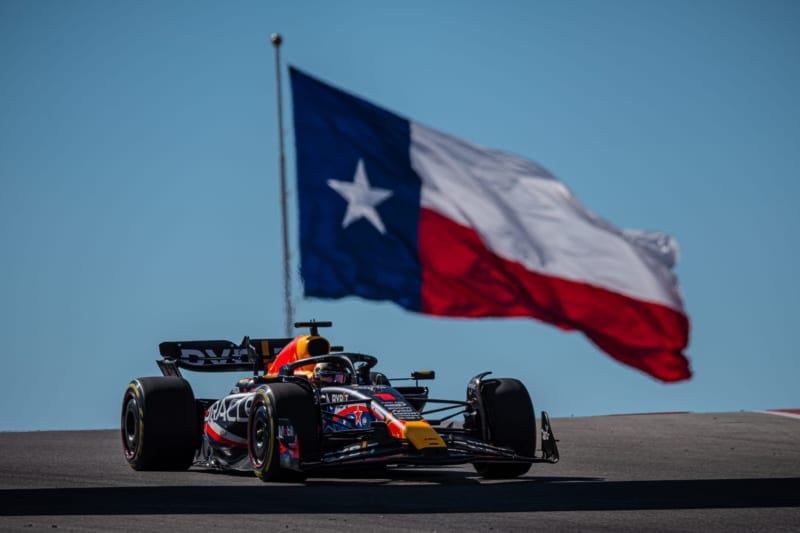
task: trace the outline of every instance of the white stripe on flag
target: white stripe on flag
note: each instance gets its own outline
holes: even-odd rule
[[[422,180],[421,204],[458,223],[475,230],[488,248],[497,255],[520,264],[530,271],[588,284],[640,300],[661,304],[683,313],[682,299],[676,278],[670,270],[677,258],[677,244],[667,234],[617,229],[582,205],[566,186],[538,164],[508,153],[475,145],[410,121],[411,133],[410,155],[412,166]]]

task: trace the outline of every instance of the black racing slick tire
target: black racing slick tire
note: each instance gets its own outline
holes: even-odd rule
[[[319,460],[321,445],[321,434],[320,413],[312,391],[305,387],[296,383],[276,383],[257,389],[248,420],[248,449],[251,465],[257,477],[263,481],[303,481],[307,475],[303,471],[282,467],[280,463],[280,451],[281,437],[277,432],[284,430],[283,438],[292,440],[294,448],[301,455],[295,458],[299,467],[303,462]]]
[[[385,385],[389,386],[391,385],[390,381],[383,373],[379,372],[370,372],[370,383],[377,385]]]
[[[129,465],[136,470],[186,470],[192,465],[200,438],[200,422],[192,389],[188,382],[179,377],[146,377],[132,380],[127,388],[122,402],[121,423],[121,432],[124,455]]]
[[[485,419],[482,421],[489,444],[513,449],[516,454],[531,457],[535,455],[536,439],[536,425],[533,405],[527,390],[523,383],[518,380],[509,378],[500,378],[483,381],[481,388],[481,395]],[[505,479],[514,478],[527,473],[531,466],[530,462],[506,462],[502,463],[488,462],[475,462],[474,467],[483,478]]]

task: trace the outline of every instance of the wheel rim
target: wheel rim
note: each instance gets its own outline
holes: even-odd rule
[[[262,402],[256,408],[253,418],[253,422],[251,426],[251,433],[250,438],[252,443],[251,454],[253,465],[258,468],[262,467],[270,458],[271,448],[273,437],[270,423],[266,407]]]
[[[135,397],[130,393],[126,395],[125,408],[123,415],[123,441],[126,457],[131,458],[135,456],[138,449],[140,430],[140,419],[138,403]]]

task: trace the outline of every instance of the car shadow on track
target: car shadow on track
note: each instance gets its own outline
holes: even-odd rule
[[[202,485],[0,490],[0,516],[57,515],[177,514],[338,514],[343,513],[374,514],[519,512],[641,510],[782,507],[800,507],[800,478],[671,480],[639,481],[606,481],[589,478],[524,478],[508,482],[461,482],[456,475],[455,481],[443,482],[416,476],[405,484],[387,484],[331,478],[314,479],[304,484],[283,484],[254,482],[253,486]]]

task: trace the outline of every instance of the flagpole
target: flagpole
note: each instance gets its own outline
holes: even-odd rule
[[[285,337],[292,337],[293,314],[291,298],[290,261],[287,214],[287,189],[285,169],[284,139],[281,81],[280,46],[282,42],[281,34],[273,33],[271,39],[275,52],[278,121],[279,143],[280,196],[282,227],[283,255],[284,304],[285,322]]]

